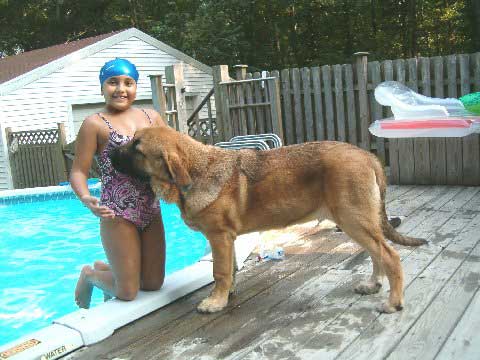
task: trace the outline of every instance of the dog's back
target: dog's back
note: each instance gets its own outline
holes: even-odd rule
[[[240,233],[286,226],[318,218],[329,218],[335,221],[335,210],[339,205],[348,206],[352,202],[360,204],[370,201],[375,193],[379,201],[379,186],[386,187],[384,178],[379,185],[376,180],[376,170],[380,169],[380,176],[383,176],[379,162],[374,156],[365,151],[346,143],[325,141],[293,145],[267,151],[239,150],[237,159],[230,159],[231,150],[225,153],[230,160],[237,163],[235,174],[229,180],[230,197],[234,193],[235,200],[231,206],[237,206],[236,212],[241,219]],[[232,192],[232,185],[236,190]]]

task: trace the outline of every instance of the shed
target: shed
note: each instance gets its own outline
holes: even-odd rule
[[[127,58],[135,64],[140,74],[138,85],[136,106],[152,107],[152,94],[149,75],[165,75],[165,67],[183,62],[185,92],[197,94],[202,99],[213,87],[212,71],[210,67],[200,62],[135,28],[125,30],[114,32],[24,53],[0,59],[0,190],[13,188],[5,131],[9,127],[14,131],[49,129],[56,128],[58,123],[64,124],[67,141],[73,141],[85,116],[103,108],[104,100],[101,95],[98,74],[100,68],[107,61],[117,57]]]

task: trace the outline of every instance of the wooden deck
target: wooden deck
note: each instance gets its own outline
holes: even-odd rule
[[[384,279],[384,288],[378,295],[362,296],[353,293],[353,284],[371,272],[371,262],[367,255],[344,234],[325,224],[310,223],[284,230],[265,234],[265,241],[283,245],[287,255],[284,261],[258,261],[252,255],[244,269],[238,273],[238,293],[233,296],[227,309],[217,314],[203,315],[195,312],[195,306],[212,288],[208,286],[119,330],[102,342],[68,355],[69,359],[354,359],[480,359],[480,353],[480,271],[480,187],[426,186],[390,186],[388,192],[387,213],[405,217],[399,230],[410,235],[427,238],[431,244],[417,248],[395,246],[400,253],[405,274],[405,310],[389,315],[378,313],[374,307],[388,297],[388,282]]]

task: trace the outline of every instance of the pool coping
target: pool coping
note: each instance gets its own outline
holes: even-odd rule
[[[0,205],[6,205],[18,203],[27,203],[35,201],[63,198],[75,199],[77,197],[70,185],[64,185],[60,186],[55,186],[32,188],[9,190],[0,190]],[[93,191],[95,196],[99,195],[101,187],[101,183],[97,183],[88,185],[89,190]]]
[[[13,360],[34,359],[56,359],[82,347],[96,343],[112,335],[115,330],[144,316],[192,292],[213,282],[213,263],[210,253],[192,265],[166,276],[164,284],[159,291],[151,292],[140,291],[135,300],[127,302],[113,299],[87,310],[81,309],[54,320],[53,324],[44,328],[21,337],[16,340],[0,346],[0,354],[6,353],[11,354],[8,358]],[[250,233],[238,237],[235,242],[235,251],[239,269],[243,268],[244,262],[258,244],[260,233]]]
[[[135,300],[127,302],[116,299],[113,299],[87,310],[83,309],[78,310],[54,320],[52,324],[35,332],[22,336],[15,340],[0,346],[0,357],[14,360],[33,359],[56,359],[82,347],[96,343],[112,335],[115,330],[144,316],[192,292],[213,282],[213,265],[211,252],[192,265],[166,276],[163,286],[159,291],[149,292],[140,291]],[[235,241],[235,251],[238,268],[242,268],[246,259],[259,243],[260,233],[256,232],[239,236]],[[25,196],[47,194],[64,193],[72,191],[71,186],[53,186],[50,187],[0,191],[0,198],[7,199]],[[94,189],[101,188],[99,183],[88,187]]]

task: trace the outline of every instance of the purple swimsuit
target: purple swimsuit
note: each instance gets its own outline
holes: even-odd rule
[[[139,230],[144,230],[160,212],[159,203],[154,194],[148,182],[142,181],[131,177],[115,170],[112,165],[109,155],[112,150],[117,147],[125,144],[132,140],[132,137],[119,134],[111,125],[107,119],[98,112],[98,116],[106,123],[110,130],[108,142],[102,152],[97,158],[101,174],[102,189],[100,203],[113,210],[116,216],[119,216],[135,224]],[[142,109],[151,124],[153,123],[147,113]]]

